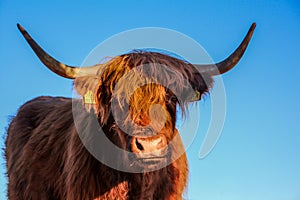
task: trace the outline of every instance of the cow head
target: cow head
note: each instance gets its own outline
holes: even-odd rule
[[[164,54],[156,52],[140,51],[135,51],[115,57],[105,63],[82,68],[66,65],[58,61],[46,53],[19,24],[18,27],[21,32],[31,47],[42,62],[51,70],[57,74],[67,78],[74,79],[74,87],[78,94],[82,96],[83,103],[87,112],[95,114],[100,125],[109,139],[116,145],[123,149],[132,153],[130,157],[131,165],[137,166],[143,168],[154,168],[168,162],[168,160],[178,157],[177,153],[183,153],[184,149],[179,136],[178,132],[175,127],[176,117],[176,109],[179,108],[185,113],[186,107],[190,102],[200,100],[203,95],[209,91],[213,83],[213,76],[225,73],[234,67],[238,62],[242,56],[252,36],[255,26],[255,22],[249,30],[243,41],[235,51],[227,58],[221,62],[214,64],[192,64],[177,58]]]

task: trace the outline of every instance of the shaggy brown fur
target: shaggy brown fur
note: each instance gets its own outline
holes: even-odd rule
[[[73,102],[81,104],[84,110],[79,114],[81,131],[87,134],[97,132],[96,128],[92,124],[93,119],[97,120],[108,138],[114,143],[125,150],[130,151],[128,143],[136,133],[134,127],[129,135],[118,127],[118,116],[112,116],[111,102],[116,101],[121,113],[128,103],[129,111],[125,121],[121,121],[122,125],[135,124],[139,126],[151,126],[159,134],[164,134],[169,145],[168,150],[172,163],[164,168],[150,172],[138,173],[130,173],[115,170],[103,164],[93,157],[86,149],[78,135],[78,131],[74,124],[72,108],[72,99],[59,97],[39,97],[26,103],[21,107],[9,126],[6,144],[6,156],[9,182],[8,187],[8,196],[10,200],[79,200],[118,199],[122,200],[133,199],[180,199],[187,183],[188,167],[183,145],[178,132],[175,127],[176,117],[176,104],[180,107],[184,113],[190,97],[188,90],[188,84],[192,84],[192,88],[203,94],[207,92],[212,83],[211,77],[205,77],[205,83],[202,77],[191,64],[173,57],[159,53],[138,51],[116,57],[106,63],[99,69],[98,74],[75,78],[74,87],[78,94],[83,96],[91,90],[96,104],[84,103],[79,99]],[[90,138],[90,142],[97,142],[104,147],[101,141],[94,141]],[[154,105],[158,105],[161,110],[157,111]],[[121,164],[124,158],[117,158]],[[130,78],[122,81],[123,76]],[[142,65],[146,67],[139,68]]]

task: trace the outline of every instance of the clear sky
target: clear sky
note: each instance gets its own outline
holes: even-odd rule
[[[187,152],[190,166],[189,184],[186,195],[188,199],[225,200],[300,200],[300,96],[299,92],[300,74],[299,58],[300,52],[300,4],[298,0],[282,1],[239,0],[219,1],[160,1],[156,0],[146,1],[83,1],[76,3],[72,1],[19,1],[2,0],[0,4],[0,58],[1,62],[0,85],[1,96],[0,117],[0,146],[4,149],[5,128],[7,127],[10,116],[15,114],[20,105],[39,95],[72,96],[72,82],[53,74],[42,65],[17,30],[16,23],[21,23],[48,52],[60,60],[73,65],[80,65],[91,50],[101,42],[113,35],[130,29],[144,27],[161,27],[175,30],[185,34],[200,43],[216,62],[228,56],[241,41],[252,22],[257,22],[257,27],[250,45],[241,61],[235,69],[223,76],[227,99],[227,111],[225,123],[220,139],[211,153],[203,159],[198,158],[199,150],[207,128],[210,115],[210,95],[200,103],[202,124],[193,143]],[[0,199],[6,199],[5,162],[2,155],[0,162]]]

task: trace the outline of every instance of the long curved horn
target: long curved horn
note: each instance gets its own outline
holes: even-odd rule
[[[63,77],[73,79],[77,77],[78,77],[91,74],[95,74],[99,68],[100,65],[95,65],[90,67],[86,67],[82,68],[73,66],[69,66],[58,61],[52,57],[41,48],[20,24],[17,24],[17,26],[20,31],[37,56],[39,57],[40,61],[52,71],[57,74]]]
[[[222,61],[218,63],[214,64],[193,64],[197,69],[200,73],[207,73],[214,76],[217,75],[225,73],[233,68],[239,61],[243,55],[250,41],[253,34],[254,30],[256,26],[256,23],[253,23],[250,28],[247,34],[241,43],[238,47],[229,57]]]

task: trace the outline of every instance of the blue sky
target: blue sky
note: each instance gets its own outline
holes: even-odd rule
[[[187,152],[190,166],[189,184],[187,192],[188,199],[223,200],[300,200],[300,104],[299,86],[300,80],[299,55],[300,51],[300,3],[296,0],[292,1],[243,1],[135,1],[83,1],[76,3],[72,1],[11,1],[5,0],[0,2],[0,58],[1,62],[0,85],[1,96],[0,119],[0,146],[4,147],[5,130],[10,116],[16,113],[18,107],[27,101],[39,95],[72,96],[72,82],[53,74],[41,64],[16,28],[16,23],[21,23],[48,52],[60,60],[73,65],[80,65],[91,50],[101,42],[113,35],[130,29],[144,27],[161,27],[175,30],[185,34],[200,43],[215,61],[223,59],[236,48],[242,39],[252,22],[257,22],[257,27],[250,45],[241,61],[235,69],[223,76],[227,99],[227,111],[225,124],[220,139],[211,153],[202,160],[197,157],[207,128],[210,115],[210,106],[209,95],[199,104],[201,111],[201,126],[193,143]],[[0,199],[6,199],[5,161],[1,157],[0,178]]]

